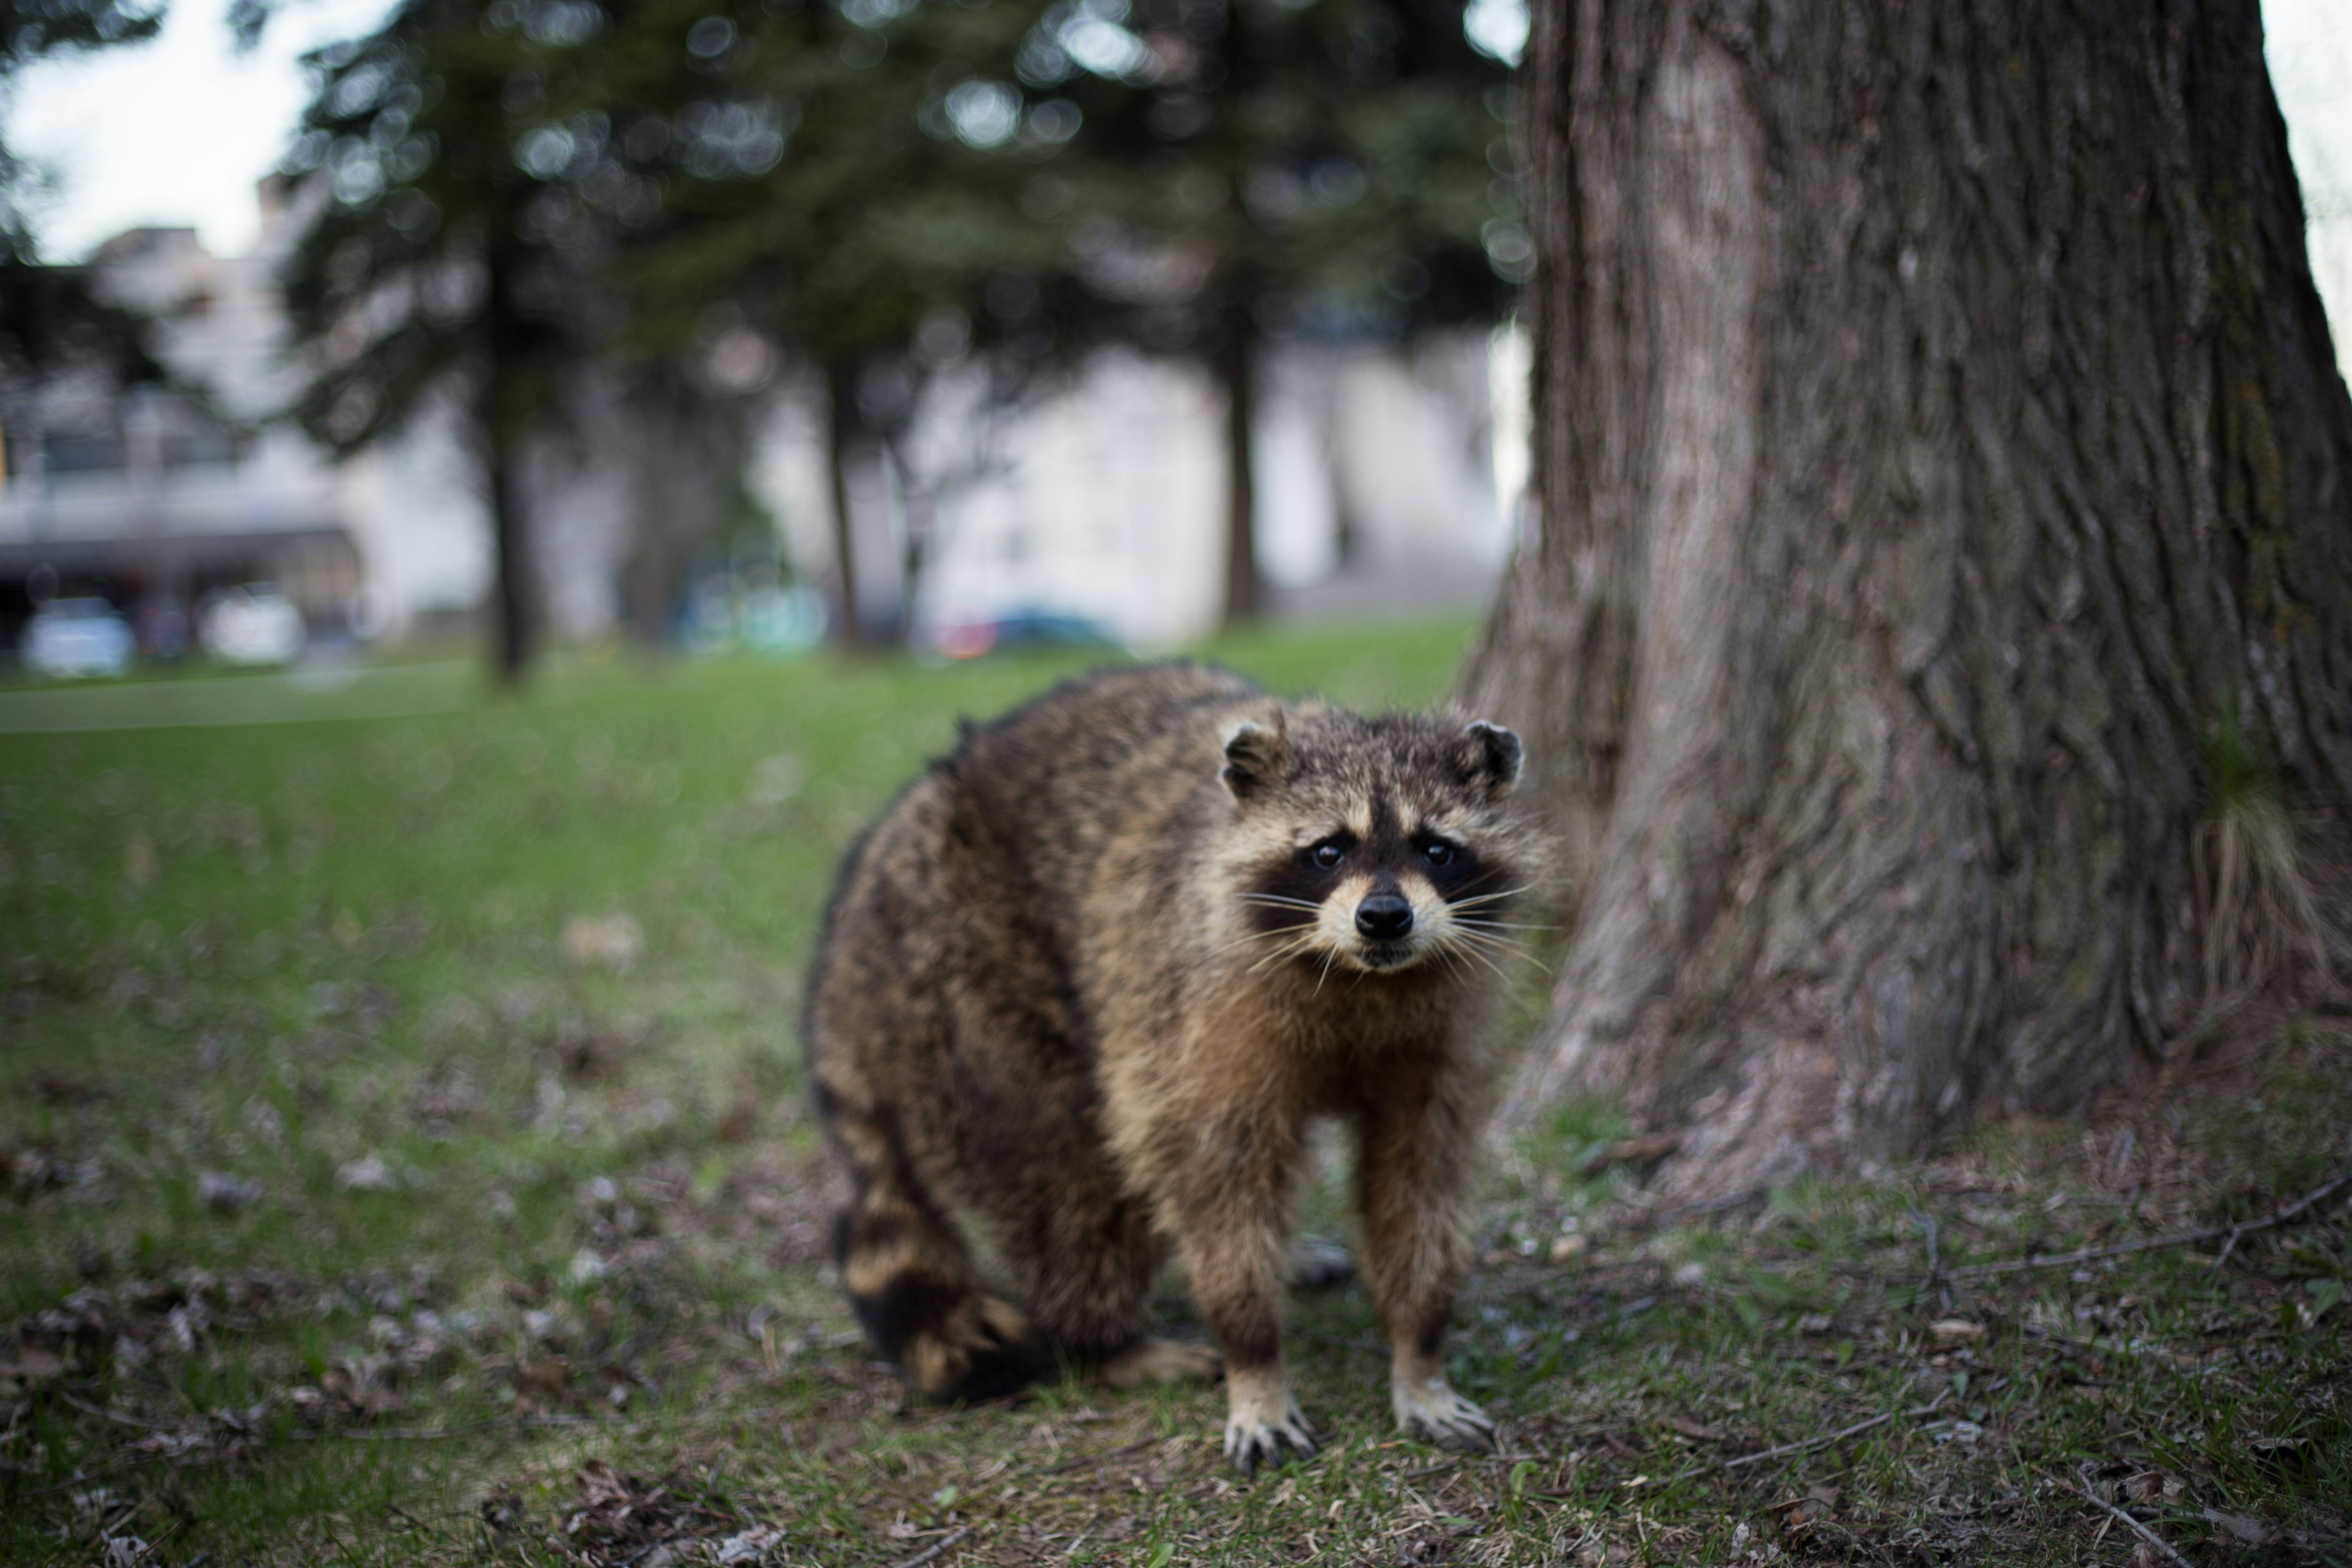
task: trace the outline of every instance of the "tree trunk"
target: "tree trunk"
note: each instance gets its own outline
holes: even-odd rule
[[[525,424],[519,379],[524,331],[513,295],[514,275],[510,258],[494,245],[488,261],[486,337],[488,361],[482,382],[478,414],[494,537],[495,670],[499,682],[511,687],[520,682],[534,654],[534,608],[521,460]]]
[[[502,685],[520,684],[534,653],[528,577],[529,564],[520,468],[509,439],[494,433],[489,441],[488,479],[494,536],[497,620],[494,635],[497,675]]]
[[[839,616],[836,635],[843,647],[854,650],[863,645],[859,616],[854,521],[846,470],[855,420],[855,363],[844,359],[826,364],[827,410],[827,449],[834,517],[834,536]]]
[[[713,416],[689,408],[685,391],[666,377],[653,375],[630,387],[618,400],[618,427],[610,436],[614,447],[626,454],[630,510],[629,547],[622,566],[622,599],[625,624],[633,638],[647,648],[667,648],[676,634],[682,568],[711,531],[713,457],[697,426]]]
[[[1230,627],[1255,619],[1262,607],[1261,584],[1255,552],[1254,468],[1251,437],[1255,411],[1255,324],[1246,290],[1237,289],[1225,306],[1212,355],[1211,369],[1225,395],[1228,479],[1226,503],[1226,574],[1223,622]]]
[[[2075,1110],[2174,1051],[2197,1007],[2207,923],[2194,863],[2215,748],[2243,742],[2287,789],[2340,804],[2352,791],[2352,419],[2304,249],[2304,214],[2263,62],[2257,0],[1890,6],[1815,1],[1786,13],[1676,0],[1537,0],[1524,127],[1539,263],[1528,300],[1536,349],[1534,485],[1542,507],[1464,678],[1466,700],[1520,728],[1562,843],[1570,942],[1551,1008],[1506,1110],[1521,1121],[1556,1096],[1608,1095],[1686,1136],[1667,1187],[1696,1196],[1918,1151],[1981,1111]]]

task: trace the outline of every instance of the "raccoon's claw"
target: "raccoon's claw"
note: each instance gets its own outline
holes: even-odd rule
[[[1272,1468],[1284,1463],[1286,1444],[1299,1458],[1311,1458],[1317,1451],[1316,1442],[1296,1403],[1292,1401],[1286,1414],[1277,1420],[1268,1421],[1238,1414],[1229,1416],[1224,1434],[1224,1452],[1243,1475],[1252,1475],[1261,1463]]]
[[[1491,1451],[1495,1445],[1495,1423],[1480,1407],[1458,1394],[1442,1382],[1433,1379],[1415,1389],[1399,1385],[1392,1397],[1399,1429],[1453,1452]]]

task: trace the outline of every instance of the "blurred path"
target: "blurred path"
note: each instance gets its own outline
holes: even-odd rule
[[[472,705],[480,691],[481,666],[478,660],[463,659],[368,668],[341,668],[298,669],[264,675],[204,677],[108,685],[59,687],[0,691],[0,733],[256,724],[342,719],[380,719],[459,710]]]

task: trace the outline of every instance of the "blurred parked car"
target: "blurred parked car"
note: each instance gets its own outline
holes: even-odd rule
[[[58,678],[121,676],[130,668],[136,644],[129,623],[102,597],[52,599],[36,611],[26,625],[20,647],[26,666],[40,674]]]
[[[783,658],[805,652],[822,643],[828,621],[824,599],[815,591],[797,585],[746,585],[738,575],[716,573],[698,584],[689,597],[680,621],[680,641],[688,652],[706,658],[738,649]]]
[[[934,651],[952,659],[972,658],[992,652],[1037,647],[1095,647],[1118,652],[1123,646],[1101,625],[1079,616],[1024,608],[985,619],[944,622],[933,629],[929,641]]]
[[[221,663],[242,666],[271,666],[290,663],[303,649],[308,632],[301,614],[274,585],[255,584],[225,590],[207,596],[198,615],[199,638],[207,654]]]

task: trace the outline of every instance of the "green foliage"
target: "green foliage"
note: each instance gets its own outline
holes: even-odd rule
[[[404,0],[374,35],[308,56],[314,93],[287,168],[319,206],[287,267],[284,283],[298,350],[311,372],[295,411],[307,432],[339,451],[352,451],[403,426],[432,396],[459,379],[486,440],[509,448],[532,433],[551,411],[566,369],[587,343],[589,300],[578,237],[546,224],[537,205],[551,183],[520,160],[519,139],[531,125],[559,46],[552,37],[475,0]]]
[[[1024,193],[1031,210],[1054,214],[1080,278],[1104,304],[1124,310],[1122,334],[1151,347],[1210,349],[1240,314],[1256,332],[1396,336],[1430,325],[1496,318],[1526,261],[1509,129],[1507,70],[1465,41],[1462,6],[1441,0],[1390,5],[1370,0],[1098,2],[1044,8],[1023,41],[1013,72],[1034,97],[1075,110],[1076,133]]]
[[[2295,963],[2307,961],[2325,973],[2331,923],[2304,864],[2305,840],[2289,809],[2280,772],[2260,754],[2233,695],[2226,699],[2208,733],[2204,758],[2207,814],[2195,837],[2194,854],[2203,923],[2204,977],[2209,1007],[2224,1007]]]

